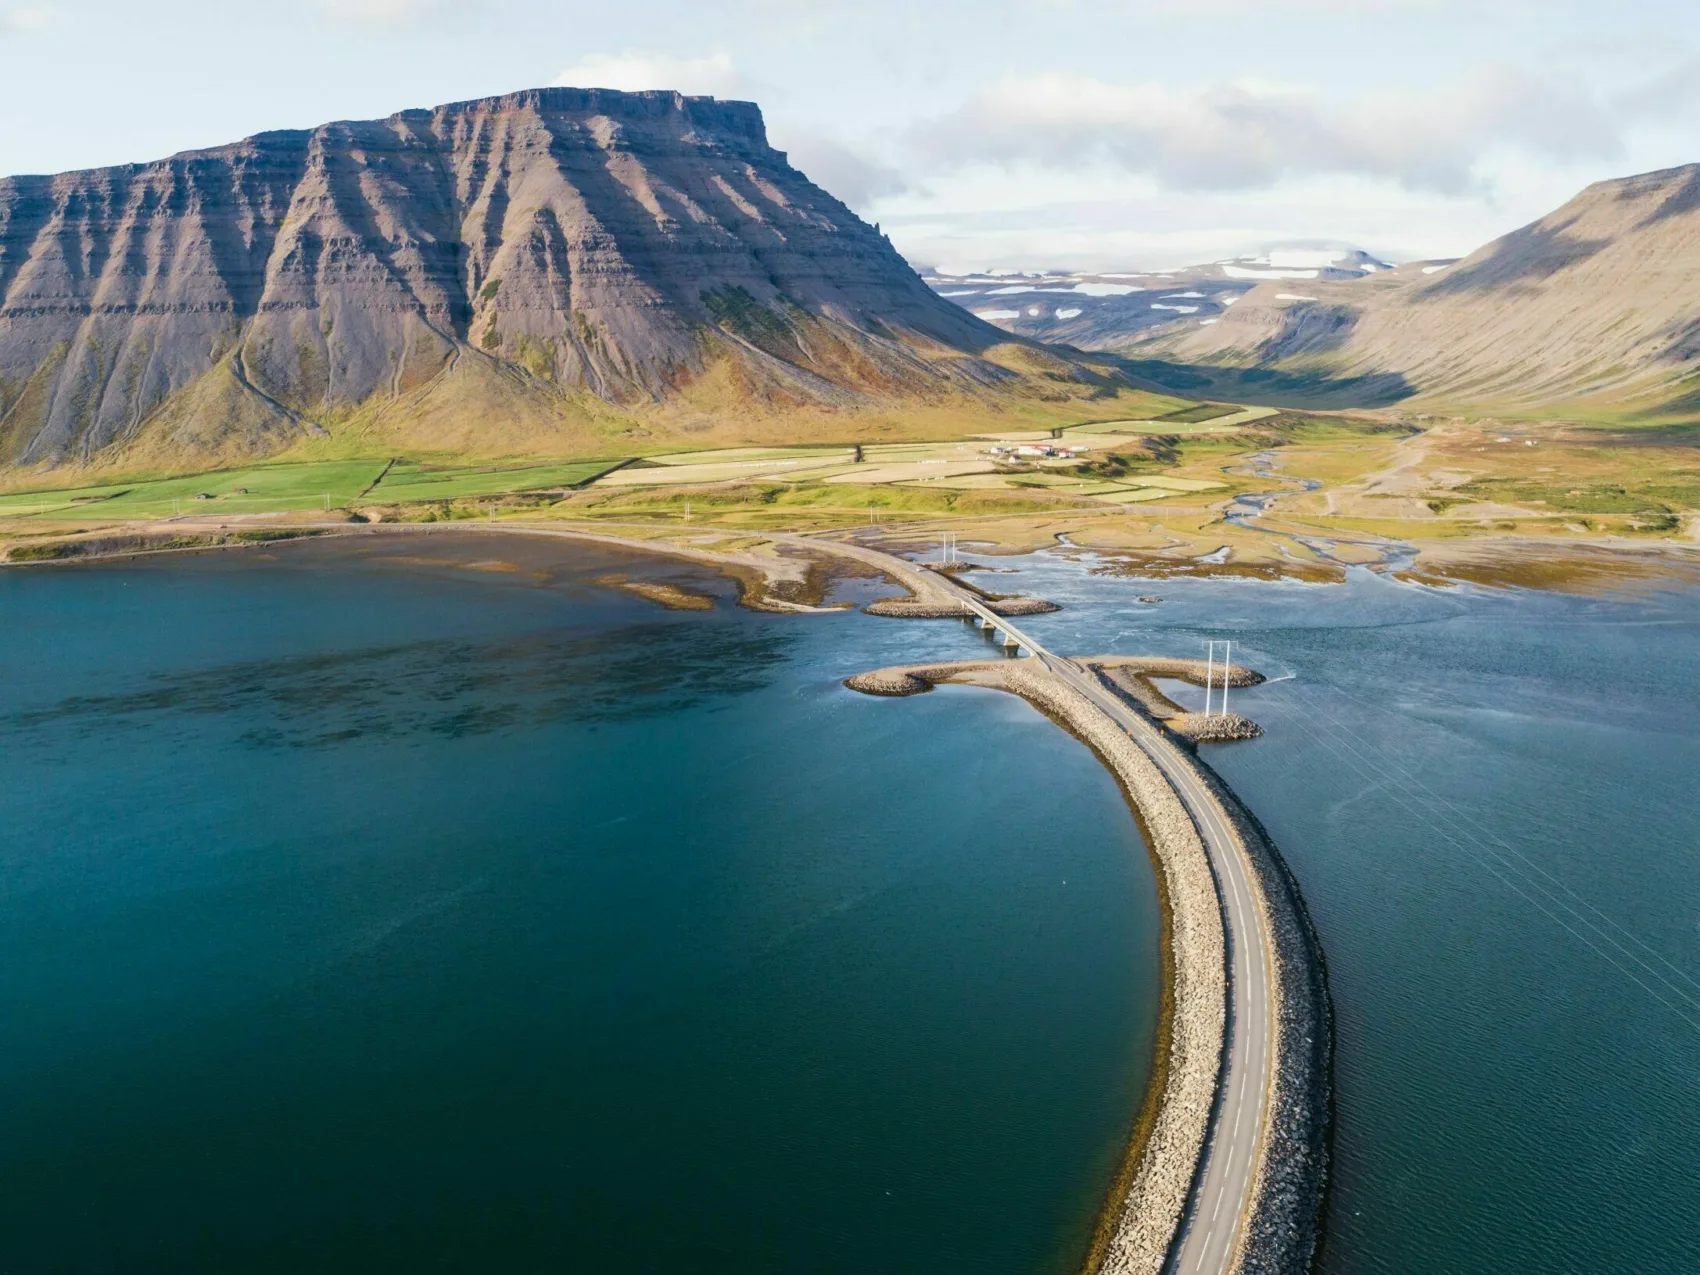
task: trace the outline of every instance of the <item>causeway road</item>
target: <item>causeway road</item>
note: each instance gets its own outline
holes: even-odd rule
[[[1252,883],[1253,866],[1216,799],[1176,749],[1160,732],[1076,661],[1049,652],[1004,617],[993,614],[976,595],[940,575],[966,606],[1009,636],[1122,728],[1162,771],[1197,825],[1215,874],[1222,903],[1229,965],[1227,1042],[1213,1118],[1179,1237],[1167,1270],[1185,1275],[1227,1275],[1234,1268],[1255,1198],[1258,1165],[1270,1115],[1275,1050],[1274,973],[1271,938]]]

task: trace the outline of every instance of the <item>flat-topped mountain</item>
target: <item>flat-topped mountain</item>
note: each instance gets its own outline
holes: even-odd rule
[[[883,237],[770,148],[757,106],[669,93],[550,88],[302,131],[274,132],[148,164],[0,181],[0,464],[36,466],[124,457],[140,461],[263,455],[330,432],[476,451],[593,449],[611,434],[725,430],[730,413],[838,412],[898,401],[1021,396],[1040,383],[1051,397],[1101,385],[1098,373],[1018,341],[934,295]]]
[[[1259,284],[1213,325],[1177,323],[1154,341],[1128,347],[1128,353],[1176,363],[1168,383],[1204,392],[1256,391],[1262,398],[1324,404],[1415,399],[1442,405],[1519,410],[1558,403],[1585,410],[1643,412],[1652,417],[1691,415],[1700,400],[1700,209],[1700,164],[1593,184],[1553,213],[1454,262],[1413,263],[1355,280]]]

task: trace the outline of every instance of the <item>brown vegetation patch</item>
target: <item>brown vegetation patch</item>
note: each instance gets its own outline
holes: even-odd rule
[[[1411,569],[1394,572],[1394,579],[1443,587],[1463,582],[1494,588],[1544,589],[1581,594],[1602,594],[1639,589],[1700,584],[1700,555],[1680,550],[1650,551],[1627,547],[1504,540],[1477,544],[1451,544],[1423,549]]]
[[[606,586],[620,588],[658,604],[670,610],[697,611],[712,610],[716,604],[712,597],[687,591],[670,584],[651,581],[633,580],[620,573],[609,573],[596,578],[595,583]]]

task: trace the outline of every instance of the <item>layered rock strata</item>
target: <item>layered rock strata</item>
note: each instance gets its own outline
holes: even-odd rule
[[[721,365],[736,368],[716,392],[745,402],[842,407],[875,395],[932,395],[1016,386],[1026,373],[980,356],[1012,339],[932,293],[884,237],[769,147],[757,106],[672,93],[546,88],[306,130],[273,132],[155,162],[64,174],[0,178],[0,466],[84,461],[142,437],[182,455],[262,454],[335,425],[361,406],[435,424],[431,442],[472,446],[493,423],[477,413],[560,426],[569,406],[609,435],[621,422],[583,403],[653,404]],[[1062,388],[1078,369],[1066,359],[1023,344],[1023,357]]]

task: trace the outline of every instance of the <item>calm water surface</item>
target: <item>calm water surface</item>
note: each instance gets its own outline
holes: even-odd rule
[[[1067,1271],[1079,1250],[1146,1076],[1156,971],[1151,873],[1113,785],[1084,751],[1016,700],[961,688],[900,702],[850,696],[837,679],[864,666],[983,650],[966,627],[845,617],[679,616],[584,582],[610,568],[699,581],[683,570],[525,549],[443,539],[429,551],[464,565],[349,556],[329,547],[91,570],[0,573],[0,892],[0,1269],[19,1270]],[[1600,598],[1409,587],[1357,571],[1344,586],[1135,581],[1092,575],[1093,560],[1039,554],[995,581],[1057,597],[1068,609],[1030,623],[1060,650],[1200,654],[1205,637],[1233,637],[1237,658],[1280,680],[1236,697],[1268,735],[1207,753],[1274,833],[1300,879],[1327,950],[1339,1023],[1337,1169],[1323,1269],[1331,1274],[1694,1271],[1700,1204],[1700,594]]]
[[[1056,1271],[1076,1262],[1146,1083],[1155,1013],[1157,924],[1151,868],[1115,785],[1085,750],[1013,697],[962,688],[903,702],[843,691],[843,675],[905,657],[980,650],[967,627],[831,617],[675,614],[587,581],[610,569],[703,586],[690,570],[563,549],[547,542],[438,537],[354,553],[330,544],[92,568],[0,571],[0,1271]]]
[[[1327,952],[1338,1021],[1337,1177],[1322,1269],[1332,1275],[1427,1275],[1442,1272],[1579,1272],[1645,1275],[1700,1271],[1700,623],[1700,594],[1691,589],[1608,599],[1406,586],[1357,570],[1344,586],[1273,585],[1231,581],[1139,582],[1087,575],[1090,563],[1037,554],[1004,580],[1066,602],[1066,611],[1032,621],[1034,636],[1063,650],[1149,651],[1202,656],[1206,638],[1233,638],[1235,658],[1282,680],[1235,696],[1232,704],[1267,727],[1264,739],[1205,752],[1273,833],[1300,880]],[[1162,595],[1161,605],[1139,606],[1139,593]]]

